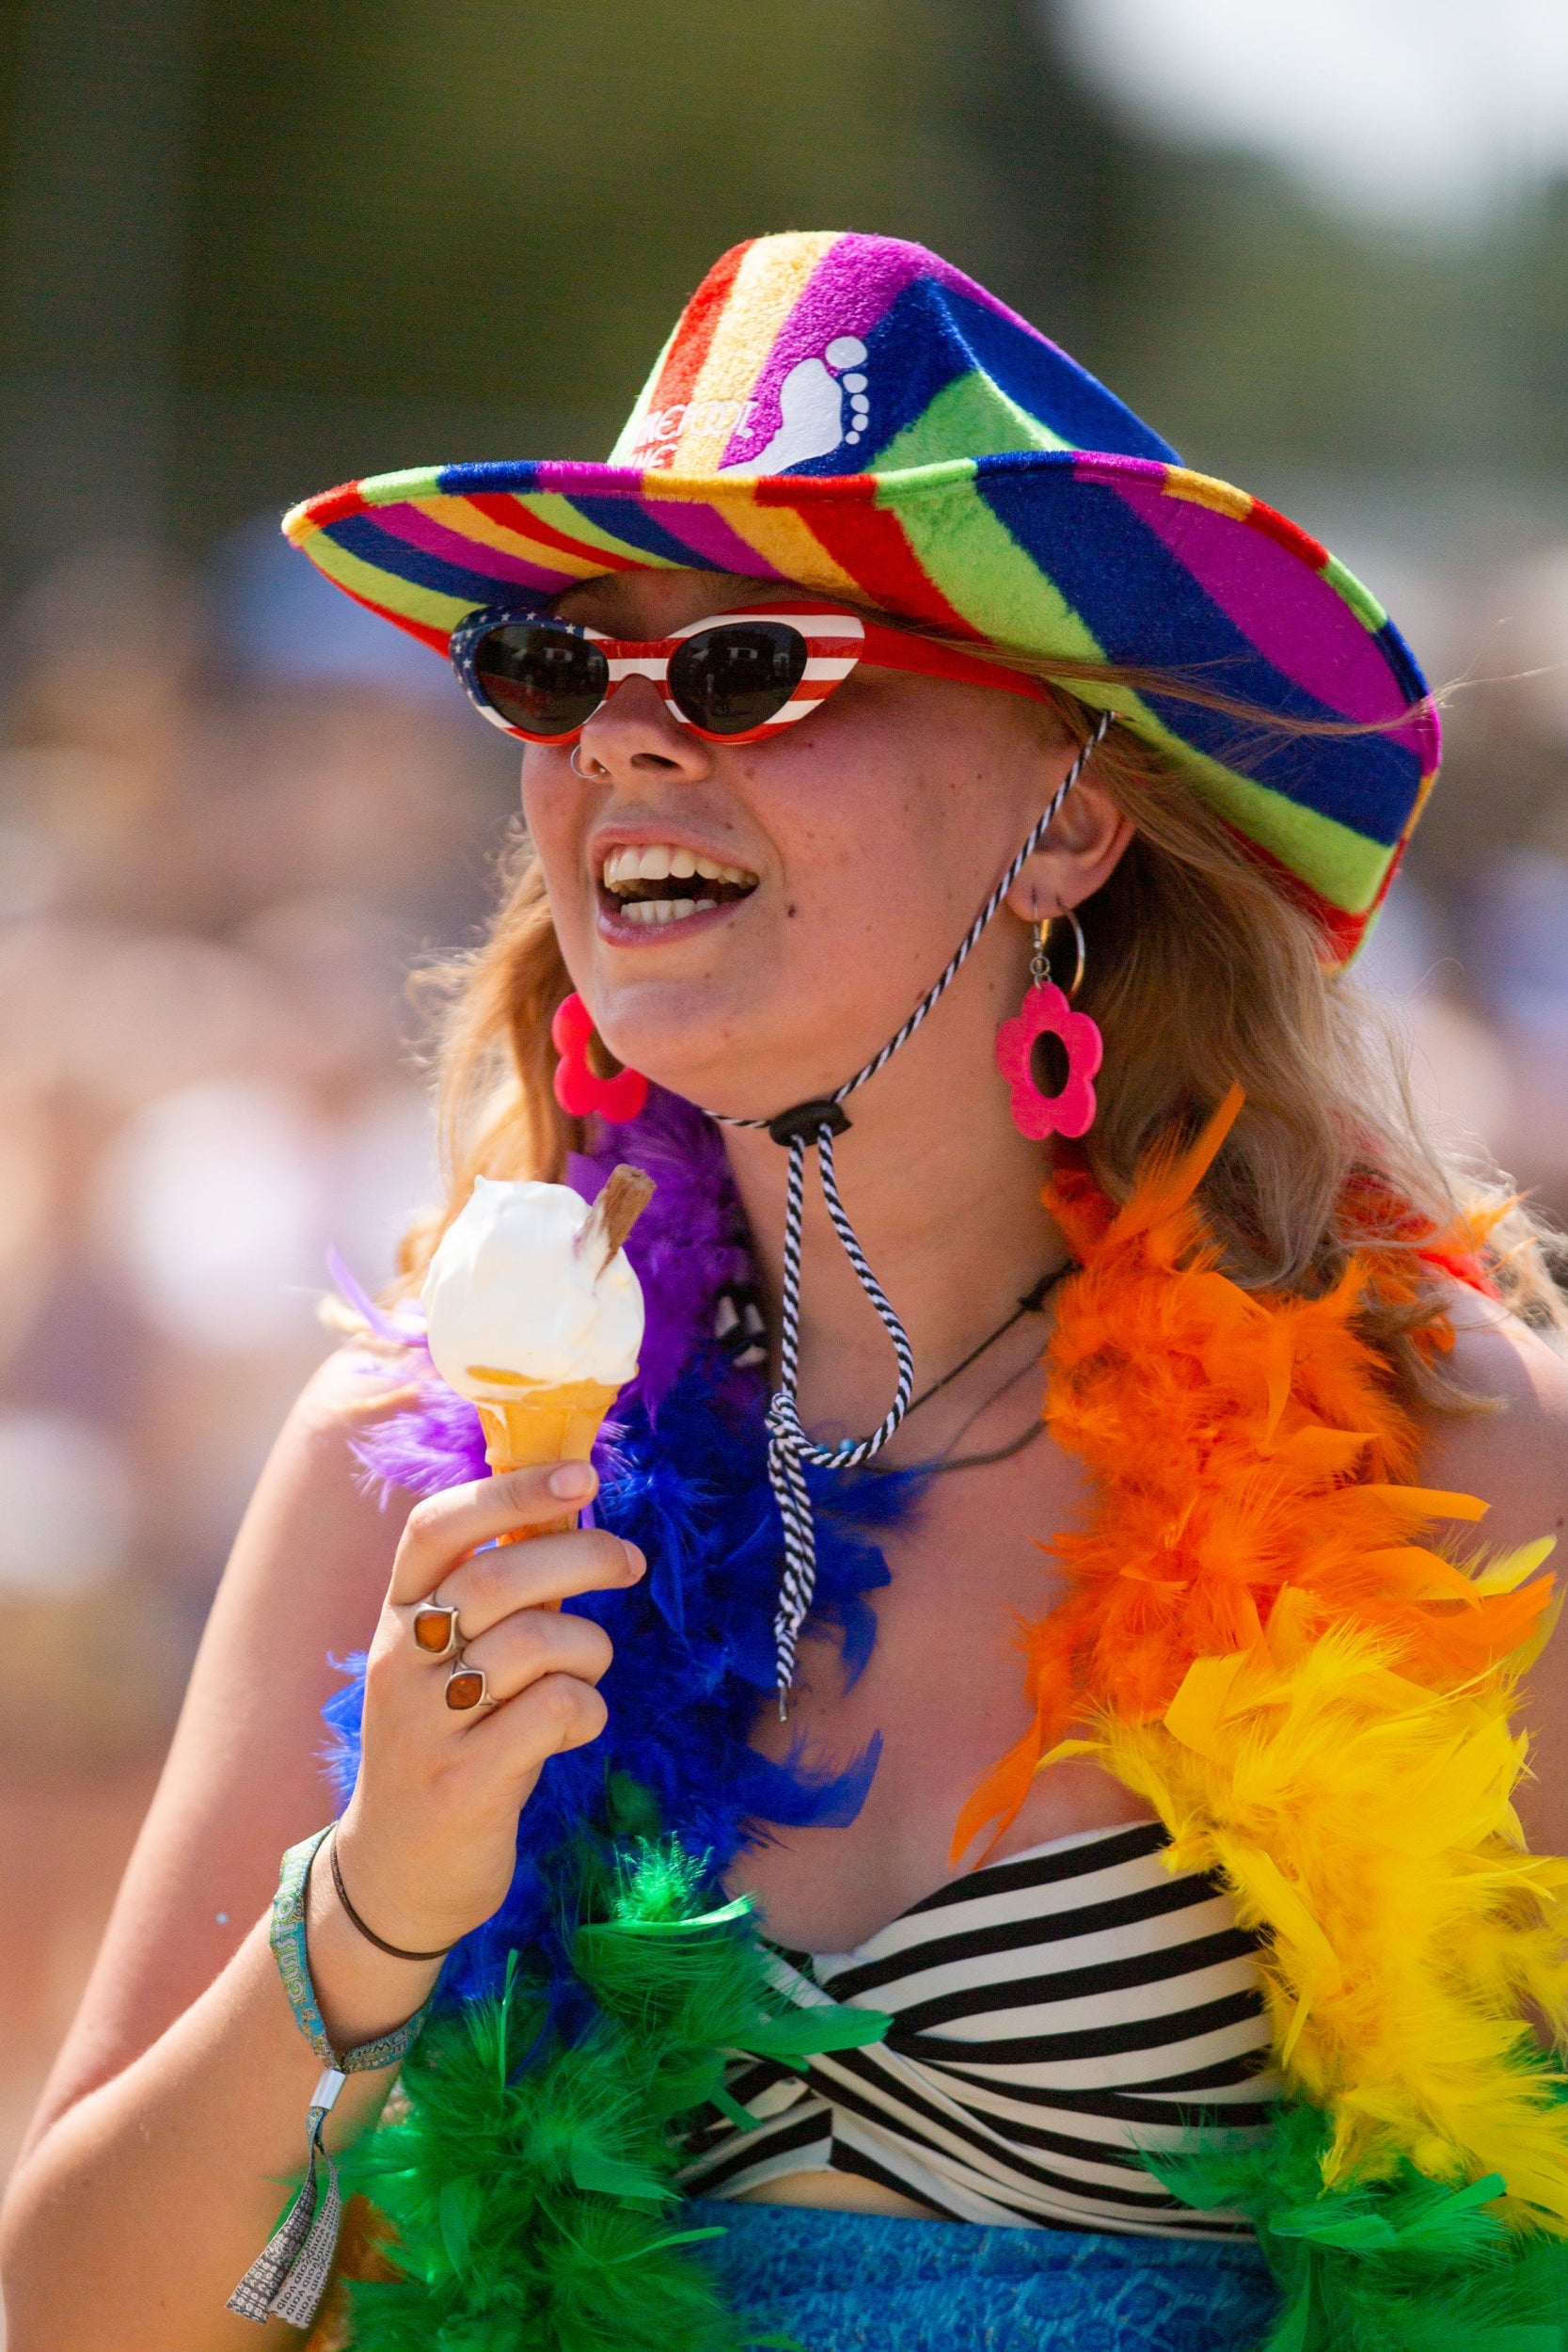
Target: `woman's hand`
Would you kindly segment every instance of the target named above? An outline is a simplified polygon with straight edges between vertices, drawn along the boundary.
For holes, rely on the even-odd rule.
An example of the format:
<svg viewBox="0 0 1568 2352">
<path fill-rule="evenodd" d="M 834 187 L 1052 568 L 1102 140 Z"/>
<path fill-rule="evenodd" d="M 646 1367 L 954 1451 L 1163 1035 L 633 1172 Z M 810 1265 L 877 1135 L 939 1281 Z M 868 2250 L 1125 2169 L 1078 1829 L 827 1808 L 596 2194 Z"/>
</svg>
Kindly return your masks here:
<svg viewBox="0 0 1568 2352">
<path fill-rule="evenodd" d="M 560 1532 L 476 1552 L 476 1546 L 561 1517 L 562 1506 L 586 1503 L 597 1486 L 590 1464 L 522 1470 L 451 1489 L 415 1507 L 403 1537 L 367 1667 L 360 1777 L 337 1838 L 340 1865 L 356 1908 L 380 1937 L 409 1951 L 436 1951 L 488 1919 L 503 1899 L 515 1868 L 517 1819 L 547 1757 L 594 1740 L 608 1720 L 596 1685 L 611 1662 L 611 1644 L 602 1629 L 587 1618 L 560 1613 L 559 1603 L 576 1594 L 633 1584 L 645 1571 L 639 1549 L 604 1530 Z M 490 1703 L 464 1712 L 447 1707 L 444 1695 L 453 1659 L 432 1659 L 413 1639 L 417 1609 L 430 1601 L 455 1608 L 465 1661 L 483 1670 Z"/>
</svg>

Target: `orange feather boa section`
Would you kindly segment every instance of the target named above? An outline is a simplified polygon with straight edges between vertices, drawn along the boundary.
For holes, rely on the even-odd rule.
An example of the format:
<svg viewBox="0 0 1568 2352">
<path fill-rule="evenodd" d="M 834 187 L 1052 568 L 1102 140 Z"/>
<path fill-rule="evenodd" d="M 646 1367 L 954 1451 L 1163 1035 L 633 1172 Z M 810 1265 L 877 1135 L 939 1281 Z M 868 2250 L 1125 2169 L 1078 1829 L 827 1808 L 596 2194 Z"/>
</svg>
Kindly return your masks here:
<svg viewBox="0 0 1568 2352">
<path fill-rule="evenodd" d="M 1069 1727 L 1105 1710 L 1132 1724 L 1162 1720 L 1196 1661 L 1251 1650 L 1282 1605 L 1304 1638 L 1349 1626 L 1380 1640 L 1402 1675 L 1441 1691 L 1501 1662 L 1532 1636 L 1551 1596 L 1549 1578 L 1514 1590 L 1489 1590 L 1422 1540 L 1437 1521 L 1481 1519 L 1484 1502 L 1402 1484 L 1417 1461 L 1418 1432 L 1377 1353 L 1353 1327 L 1370 1271 L 1354 1260 L 1334 1290 L 1315 1300 L 1244 1292 L 1222 1274 L 1192 1197 L 1242 1105 L 1236 1089 L 1189 1152 L 1154 1153 L 1119 1213 L 1082 1179 L 1058 1180 L 1044 1196 L 1083 1269 L 1059 1293 L 1044 1411 L 1056 1439 L 1089 1469 L 1099 1494 L 1091 1526 L 1045 1546 L 1068 1576 L 1068 1594 L 1024 1638 L 1034 1726 L 966 1804 L 953 1845 L 957 1855 L 991 1821 L 998 1836 L 1016 1814 L 1045 1753 Z"/>
</svg>

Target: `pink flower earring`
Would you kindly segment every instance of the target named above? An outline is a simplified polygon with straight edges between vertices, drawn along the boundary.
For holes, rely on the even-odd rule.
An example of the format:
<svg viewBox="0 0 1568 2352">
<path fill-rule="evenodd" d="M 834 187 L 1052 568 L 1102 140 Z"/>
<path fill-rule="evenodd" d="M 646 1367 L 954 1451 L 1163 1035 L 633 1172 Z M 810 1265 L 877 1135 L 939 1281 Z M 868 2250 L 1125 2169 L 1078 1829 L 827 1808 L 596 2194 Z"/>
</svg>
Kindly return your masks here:
<svg viewBox="0 0 1568 2352">
<path fill-rule="evenodd" d="M 997 1066 L 1009 1086 L 1011 1114 L 1020 1131 L 1031 1140 L 1042 1140 L 1055 1133 L 1070 1139 L 1084 1136 L 1093 1123 L 1097 1108 L 1093 1079 L 1102 1062 L 1103 1036 L 1092 1018 L 1070 1009 L 1085 970 L 1085 946 L 1081 925 L 1071 909 L 1061 914 L 1071 926 L 1076 946 L 1076 966 L 1068 993 L 1051 980 L 1046 958 L 1047 941 L 1053 916 L 1039 922 L 1031 964 L 1031 984 L 1018 1014 L 1001 1024 L 994 1047 Z M 1040 1038 L 1049 1035 L 1058 1039 L 1066 1059 L 1066 1074 L 1058 1092 L 1045 1093 L 1035 1074 L 1036 1048 Z"/>
<path fill-rule="evenodd" d="M 576 991 L 560 1005 L 551 1024 L 551 1039 L 561 1057 L 554 1073 L 554 1094 L 561 1108 L 573 1118 L 585 1118 L 597 1113 L 612 1123 L 624 1123 L 637 1117 L 646 1103 L 649 1080 L 640 1072 L 625 1067 L 612 1076 L 601 1078 L 590 1065 L 589 1049 L 594 1039 L 593 1017 Z"/>
</svg>

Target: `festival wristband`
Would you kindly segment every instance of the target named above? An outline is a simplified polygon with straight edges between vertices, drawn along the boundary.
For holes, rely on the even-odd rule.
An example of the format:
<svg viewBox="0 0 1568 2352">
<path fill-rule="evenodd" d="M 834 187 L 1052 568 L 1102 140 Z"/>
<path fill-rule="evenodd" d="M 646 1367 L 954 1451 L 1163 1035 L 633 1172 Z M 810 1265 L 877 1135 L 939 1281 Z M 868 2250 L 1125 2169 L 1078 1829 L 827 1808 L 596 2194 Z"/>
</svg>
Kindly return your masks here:
<svg viewBox="0 0 1568 2352">
<path fill-rule="evenodd" d="M 307 2118 L 307 2168 L 302 2185 L 276 2233 L 228 2299 L 227 2310 L 260 2324 L 276 2315 L 299 2329 L 310 2328 L 329 2280 L 339 2234 L 341 2198 L 336 2169 L 322 2143 L 325 2122 L 350 2074 L 383 2070 L 399 2064 L 413 2047 L 431 2006 L 428 1998 L 408 2021 L 394 2031 L 339 2055 L 326 2034 L 309 1971 L 307 1927 L 310 1867 L 332 1824 L 285 1852 L 273 1908 L 270 1941 L 295 2021 L 325 2068 L 312 2092 Z"/>
</svg>

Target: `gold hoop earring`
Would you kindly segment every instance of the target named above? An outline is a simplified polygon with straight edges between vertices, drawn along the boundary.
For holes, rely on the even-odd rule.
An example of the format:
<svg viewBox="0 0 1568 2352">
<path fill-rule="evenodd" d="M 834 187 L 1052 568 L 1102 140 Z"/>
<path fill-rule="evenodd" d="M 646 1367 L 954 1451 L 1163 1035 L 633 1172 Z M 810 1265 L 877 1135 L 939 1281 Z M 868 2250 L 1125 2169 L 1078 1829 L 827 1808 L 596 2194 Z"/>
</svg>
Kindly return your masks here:
<svg viewBox="0 0 1568 2352">
<path fill-rule="evenodd" d="M 1049 938 L 1052 927 L 1056 921 L 1066 921 L 1070 925 L 1075 944 L 1075 969 L 1065 993 L 1069 1002 L 1076 1000 L 1085 973 L 1086 962 L 1086 946 L 1081 923 L 1074 909 L 1059 908 L 1056 913 L 1038 921 L 1036 927 L 1036 943 L 1030 964 L 1031 981 L 1037 987 L 1045 985 L 1051 977 L 1049 961 Z"/>
</svg>

